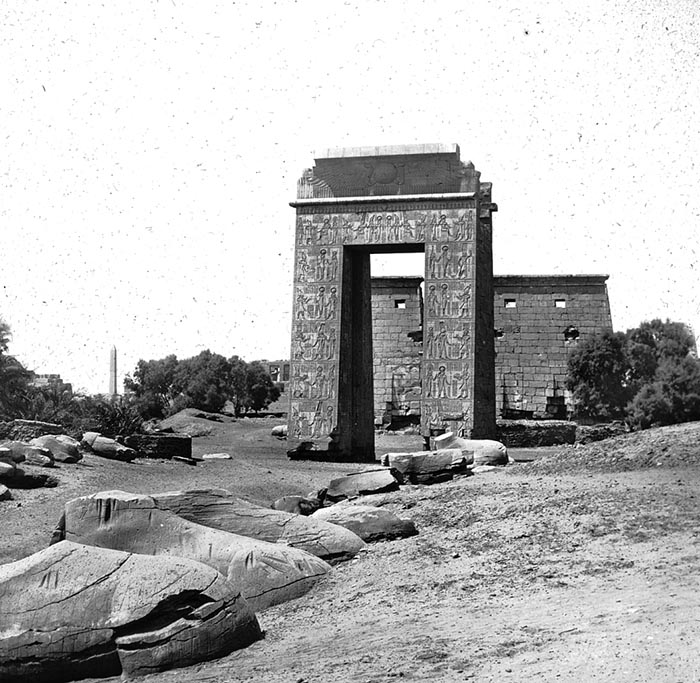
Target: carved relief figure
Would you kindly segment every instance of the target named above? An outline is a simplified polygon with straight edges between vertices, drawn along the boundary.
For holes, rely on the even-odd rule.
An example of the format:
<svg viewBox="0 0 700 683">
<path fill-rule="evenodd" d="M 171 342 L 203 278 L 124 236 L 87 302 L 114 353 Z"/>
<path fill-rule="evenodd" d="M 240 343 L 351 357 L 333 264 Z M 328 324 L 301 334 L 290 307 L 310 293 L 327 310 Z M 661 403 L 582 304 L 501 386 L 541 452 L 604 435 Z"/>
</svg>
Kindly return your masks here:
<svg viewBox="0 0 700 683">
<path fill-rule="evenodd" d="M 307 305 L 310 299 L 303 294 L 304 293 L 299 293 L 296 298 L 296 302 L 297 310 L 296 316 L 297 320 L 305 320 L 307 315 Z"/>
<path fill-rule="evenodd" d="M 452 293 L 450 292 L 447 284 L 443 283 L 441 286 L 440 299 L 440 311 L 442 316 L 451 316 Z"/>
<path fill-rule="evenodd" d="M 327 300 L 325 305 L 325 309 L 323 317 L 327 320 L 335 319 L 338 305 L 337 288 L 332 286 Z"/>
<path fill-rule="evenodd" d="M 440 365 L 437 372 L 433 373 L 430 380 L 430 384 L 428 392 L 428 396 L 435 398 L 448 398 L 448 377 L 445 365 Z"/>
<path fill-rule="evenodd" d="M 427 357 L 431 358 L 435 357 L 435 343 L 434 330 L 431 325 L 428 329 L 425 340 L 425 346 L 427 354 L 426 353 Z"/>
<path fill-rule="evenodd" d="M 328 344 L 329 338 L 325 328 L 325 323 L 321 323 L 316 334 L 316 338 L 313 345 L 313 359 L 328 359 Z"/>
<path fill-rule="evenodd" d="M 439 299 L 437 294 L 435 285 L 430 285 L 428 293 L 426 297 L 426 303 L 427 309 L 430 315 L 437 316 L 438 314 Z"/>
<path fill-rule="evenodd" d="M 329 280 L 336 280 L 338 276 L 339 265 L 338 258 L 338 254 L 337 250 L 333 250 L 331 254 L 331 258 L 330 263 L 328 267 Z"/>
<path fill-rule="evenodd" d="M 449 358 L 449 348 L 448 333 L 444 322 L 440 321 L 437 334 L 435 336 L 434 345 L 435 357 L 442 359 L 446 359 Z"/>
<path fill-rule="evenodd" d="M 316 280 L 322 281 L 327 279 L 327 253 L 326 249 L 321 249 L 318 256 L 316 260 Z"/>
<path fill-rule="evenodd" d="M 299 255 L 298 262 L 298 279 L 302 282 L 306 282 L 308 275 L 309 267 L 307 255 L 305 251 L 301 251 Z"/>
<path fill-rule="evenodd" d="M 468 317 L 469 313 L 469 306 L 471 295 L 471 285 L 466 285 L 465 289 L 461 293 L 457 293 L 457 297 L 459 308 L 459 312 L 458 314 L 460 318 Z"/>
</svg>

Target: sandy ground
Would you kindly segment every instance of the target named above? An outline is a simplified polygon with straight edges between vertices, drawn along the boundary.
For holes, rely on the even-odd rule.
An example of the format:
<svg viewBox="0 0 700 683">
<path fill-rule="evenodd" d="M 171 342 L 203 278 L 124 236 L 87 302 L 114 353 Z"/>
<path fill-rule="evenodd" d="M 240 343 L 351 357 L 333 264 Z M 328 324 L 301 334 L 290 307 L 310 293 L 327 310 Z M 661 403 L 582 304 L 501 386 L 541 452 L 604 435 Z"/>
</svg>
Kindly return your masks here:
<svg viewBox="0 0 700 683">
<path fill-rule="evenodd" d="M 267 638 L 246 649 L 209 663 L 143 678 L 147 683 L 258 681 L 313 683 L 324 681 L 537 681 L 684 682 L 700 680 L 700 423 L 578 448 L 511 451 L 517 462 L 505 468 L 433 486 L 404 486 L 399 492 L 373 497 L 375 502 L 415 521 L 420 535 L 400 541 L 371 544 L 357 559 L 338 566 L 306 596 L 258 615 Z M 219 485 L 257 502 L 269 502 L 280 495 L 312 491 L 353 466 L 339 464 L 290 462 L 284 456 L 285 444 L 268 435 L 276 421 L 244 420 L 203 426 L 209 433 L 194 440 L 195 453 L 227 451 L 234 460 L 205 462 L 194 467 L 172 462 L 138 461 L 129 465 L 87 456 L 83 465 L 65 465 L 56 472 L 63 483 L 54 489 L 14 492 L 15 500 L 0 504 L 4 522 L 0 560 L 7 563 L 45 546 L 65 500 L 77 495 L 112 488 L 143 492 Z M 419 446 L 416 437 L 379 438 L 377 452 Z"/>
</svg>

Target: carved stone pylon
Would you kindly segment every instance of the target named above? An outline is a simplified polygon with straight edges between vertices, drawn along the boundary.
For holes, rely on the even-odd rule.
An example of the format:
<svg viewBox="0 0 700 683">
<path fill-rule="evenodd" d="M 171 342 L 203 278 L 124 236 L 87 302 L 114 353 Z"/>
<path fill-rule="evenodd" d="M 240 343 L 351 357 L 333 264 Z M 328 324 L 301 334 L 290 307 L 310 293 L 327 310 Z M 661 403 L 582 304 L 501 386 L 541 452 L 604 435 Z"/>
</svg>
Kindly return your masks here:
<svg viewBox="0 0 700 683">
<path fill-rule="evenodd" d="M 458 145 L 419 145 L 328 150 L 317 156 L 315 169 L 305 171 L 298 184 L 296 233 L 289 425 L 288 438 L 292 448 L 302 441 L 312 441 L 332 459 L 374 461 L 370 253 L 425 252 L 421 420 L 421 432 L 425 437 L 448 430 L 467 437 L 492 436 L 495 429 L 492 244 L 490 183 L 481 183 L 473 164 L 460 162 Z"/>
</svg>

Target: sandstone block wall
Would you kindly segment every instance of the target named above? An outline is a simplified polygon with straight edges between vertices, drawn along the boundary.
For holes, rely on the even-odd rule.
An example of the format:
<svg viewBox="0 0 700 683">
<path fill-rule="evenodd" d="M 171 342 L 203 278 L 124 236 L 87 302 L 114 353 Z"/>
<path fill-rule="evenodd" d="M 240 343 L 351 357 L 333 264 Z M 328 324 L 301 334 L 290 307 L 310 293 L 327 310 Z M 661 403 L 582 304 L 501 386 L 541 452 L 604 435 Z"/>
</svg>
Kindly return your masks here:
<svg viewBox="0 0 700 683">
<path fill-rule="evenodd" d="M 568 355 L 583 341 L 596 333 L 613 329 L 606 283 L 608 275 L 531 275 L 494 276 L 494 302 L 496 397 L 497 415 L 508 418 L 565 418 L 570 411 L 571 397 L 565 387 Z"/>
<path fill-rule="evenodd" d="M 371 296 L 373 345 L 374 401 L 375 425 L 387 424 L 406 416 L 420 417 L 420 384 L 420 363 L 422 352 L 422 297 L 420 287 L 423 278 L 394 277 L 372 278 L 372 292 Z M 418 333 L 416 341 L 408 335 Z"/>
</svg>

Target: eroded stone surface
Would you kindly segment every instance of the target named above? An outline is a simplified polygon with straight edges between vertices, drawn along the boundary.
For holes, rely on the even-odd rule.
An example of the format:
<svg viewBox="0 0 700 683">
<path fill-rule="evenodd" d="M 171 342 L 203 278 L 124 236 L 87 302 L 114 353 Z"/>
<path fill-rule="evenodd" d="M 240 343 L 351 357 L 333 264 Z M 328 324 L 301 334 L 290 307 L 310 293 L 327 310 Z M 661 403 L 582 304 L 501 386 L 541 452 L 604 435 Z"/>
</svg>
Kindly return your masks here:
<svg viewBox="0 0 700 683">
<path fill-rule="evenodd" d="M 159 508 L 173 512 L 190 521 L 206 526 L 272 543 L 281 543 L 294 548 L 299 548 L 331 563 L 352 558 L 364 547 L 362 539 L 352 532 L 329 523 L 297 514 L 261 507 L 239 498 L 222 489 L 205 489 L 201 490 L 167 492 L 151 496 Z"/>
<path fill-rule="evenodd" d="M 402 519 L 388 510 L 369 505 L 340 503 L 320 510 L 312 514 L 313 518 L 341 526 L 355 533 L 366 542 L 371 542 L 383 540 L 392 540 L 416 535 L 418 531 L 412 521 Z"/>
<path fill-rule="evenodd" d="M 135 450 L 126 446 L 114 440 L 95 432 L 87 432 L 83 434 L 82 441 L 82 446 L 88 448 L 95 454 L 106 458 L 129 462 L 136 458 L 138 454 Z"/>
<path fill-rule="evenodd" d="M 30 445 L 48 449 L 56 461 L 68 463 L 74 463 L 81 459 L 82 456 L 79 450 L 79 442 L 66 435 L 58 434 L 60 435 L 46 435 L 35 438 L 30 441 Z"/>
<path fill-rule="evenodd" d="M 362 495 L 368 495 L 396 490 L 399 488 L 399 481 L 390 468 L 376 468 L 375 469 L 354 473 L 331 480 L 326 493 L 326 500 L 333 502 Z"/>
<path fill-rule="evenodd" d="M 255 611 L 295 598 L 307 592 L 320 577 L 326 574 L 330 567 L 326 562 L 302 550 L 209 528 L 189 521 L 169 511 L 160 509 L 153 497 L 117 491 L 107 491 L 69 501 L 65 506 L 63 532 L 54 537 L 97 546 L 150 555 L 171 555 L 189 558 L 207 564 L 216 569 L 236 585 Z"/>
<path fill-rule="evenodd" d="M 0 680 L 9 683 L 68 680 L 93 676 L 117 675 L 121 672 L 134 676 L 211 659 L 248 645 L 261 637 L 261 631 L 251 608 L 241 597 L 236 587 L 211 567 L 179 557 L 150 557 L 63 541 L 26 558 L 0 567 Z"/>
<path fill-rule="evenodd" d="M 508 464 L 508 454 L 506 446 L 502 443 L 498 441 L 485 439 L 481 440 L 474 440 L 464 439 L 455 435 L 451 431 L 436 437 L 435 438 L 435 443 L 438 448 L 459 448 L 473 452 L 473 466 L 486 465 L 504 465 Z"/>
</svg>

